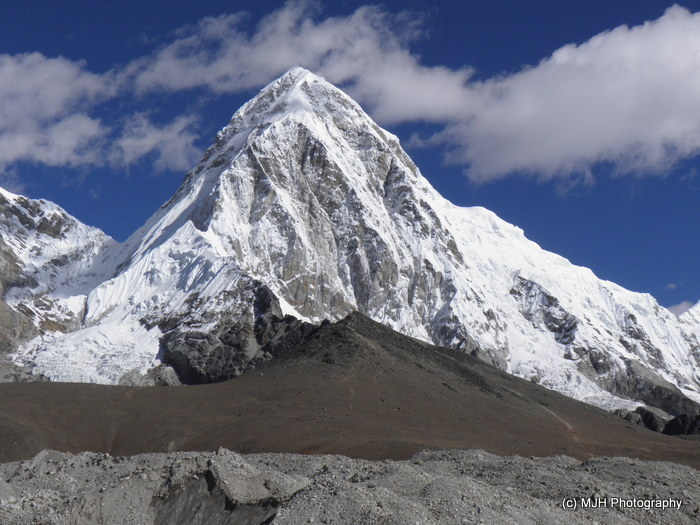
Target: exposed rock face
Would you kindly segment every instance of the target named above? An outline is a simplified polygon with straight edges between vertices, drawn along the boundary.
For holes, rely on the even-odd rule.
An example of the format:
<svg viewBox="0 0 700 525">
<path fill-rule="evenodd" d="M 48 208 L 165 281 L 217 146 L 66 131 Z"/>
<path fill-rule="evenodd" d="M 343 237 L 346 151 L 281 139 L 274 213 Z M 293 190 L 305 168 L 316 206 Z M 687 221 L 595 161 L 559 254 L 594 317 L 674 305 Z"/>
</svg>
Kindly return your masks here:
<svg viewBox="0 0 700 525">
<path fill-rule="evenodd" d="M 574 341 L 578 324 L 578 320 L 563 309 L 556 298 L 550 295 L 538 284 L 529 280 L 517 277 L 514 285 L 509 293 L 519 300 L 520 311 L 525 318 L 538 328 L 547 330 L 552 333 L 555 341 L 563 345 L 568 345 Z"/>
<path fill-rule="evenodd" d="M 183 384 L 173 367 L 166 364 L 161 364 L 148 371 L 145 375 L 140 373 L 138 369 L 126 373 L 121 377 L 118 384 L 121 386 L 135 386 L 139 387 L 154 386 L 178 386 Z"/>
<path fill-rule="evenodd" d="M 28 315 L 21 311 L 16 310 L 12 308 L 4 302 L 0 301 L 0 352 L 3 356 L 17 348 L 19 344 L 28 340 L 37 335 L 39 331 Z"/>
<path fill-rule="evenodd" d="M 38 330 L 31 318 L 34 314 L 29 310 L 14 309 L 5 303 L 3 299 L 7 288 L 19 283 L 21 269 L 19 261 L 9 246 L 0 238 L 0 354 L 6 354 L 16 349 L 19 344 L 37 335 Z M 6 213 L 8 208 L 3 206 L 0 200 L 0 212 Z"/>
<path fill-rule="evenodd" d="M 613 374 L 614 380 L 611 390 L 625 397 L 633 397 L 672 414 L 696 414 L 700 413 L 700 405 L 686 397 L 678 388 L 650 369 L 643 367 L 635 360 L 626 360 L 626 370 Z"/>
<path fill-rule="evenodd" d="M 667 423 L 663 430 L 664 433 L 670 435 L 685 435 L 700 434 L 700 415 L 695 415 L 681 414 Z"/>
<path fill-rule="evenodd" d="M 459 349 L 522 377 L 534 378 L 547 387 L 606 408 L 633 408 L 642 401 L 673 413 L 693 413 L 691 400 L 700 401 L 700 316 L 691 311 L 679 320 L 647 295 L 631 293 L 543 250 L 525 238 L 522 231 L 481 208 L 458 208 L 437 194 L 391 134 L 381 129 L 347 95 L 309 72 L 297 67 L 269 85 L 238 111 L 177 192 L 152 218 L 113 254 L 110 272 L 99 266 L 100 243 L 85 232 L 81 249 L 52 256 L 55 268 L 77 268 L 92 277 L 74 277 L 72 288 L 47 287 L 37 303 L 30 285 L 13 287 L 11 306 L 26 304 L 47 323 L 41 336 L 22 347 L 16 359 L 53 379 L 115 383 L 146 372 L 166 360 L 186 382 L 214 381 L 230 377 L 269 358 L 266 337 L 259 327 L 289 315 L 308 323 L 338 320 L 355 310 L 408 335 L 443 346 Z M 31 219 L 38 237 L 60 241 L 68 224 L 61 214 L 31 218 L 31 203 L 11 219 L 18 228 Z M 263 288 L 270 294 L 270 311 L 263 311 L 254 301 Z"/>
<path fill-rule="evenodd" d="M 643 423 L 645 427 L 653 431 L 661 432 L 665 428 L 666 422 L 664 419 L 654 412 L 644 408 L 645 407 L 639 407 L 635 410 L 640 416 Z"/>
<path fill-rule="evenodd" d="M 634 411 L 620 410 L 613 411 L 618 415 L 629 422 L 656 432 L 662 432 L 667 422 L 665 419 L 658 414 L 644 407 L 637 407 Z"/>
<path fill-rule="evenodd" d="M 176 319 L 171 330 L 165 323 L 160 327 L 164 334 L 161 339 L 162 361 L 173 367 L 182 382 L 189 384 L 219 382 L 236 376 L 281 352 L 295 347 L 316 331 L 318 327 L 282 313 L 277 298 L 268 288 L 258 282 L 248 283 L 246 289 L 235 294 L 236 299 L 230 312 L 219 319 L 213 329 L 200 321 Z M 253 309 L 241 309 L 241 301 L 253 305 Z"/>
<path fill-rule="evenodd" d="M 42 200 L 36 201 L 0 189 L 0 300 L 0 353 L 6 353 L 16 349 L 20 344 L 38 335 L 53 332 L 62 333 L 78 329 L 83 315 L 84 298 L 79 295 L 104 280 L 109 257 L 107 253 L 114 242 L 97 229 L 85 226 L 54 204 Z"/>
<path fill-rule="evenodd" d="M 688 524 L 698 522 L 700 471 L 668 463 L 635 461 L 624 458 L 604 458 L 581 462 L 565 456 L 546 458 L 499 457 L 480 451 L 422 452 L 408 461 L 373 462 L 338 456 L 304 456 L 284 454 L 260 454 L 244 456 L 222 449 L 215 453 L 148 454 L 120 459 L 87 452 L 75 456 L 45 450 L 29 461 L 0 465 L 0 521 L 7 525 L 41 523 L 81 525 L 90 523 L 146 525 L 175 524 L 201 525 L 331 523 L 335 524 L 412 523 L 430 524 L 499 523 L 600 523 L 631 524 L 661 523 Z M 620 508 L 607 498 L 666 500 L 668 508 Z M 605 499 L 607 505 L 589 509 L 580 506 L 581 498 Z M 577 498 L 577 509 L 562 508 L 563 498 Z"/>
</svg>

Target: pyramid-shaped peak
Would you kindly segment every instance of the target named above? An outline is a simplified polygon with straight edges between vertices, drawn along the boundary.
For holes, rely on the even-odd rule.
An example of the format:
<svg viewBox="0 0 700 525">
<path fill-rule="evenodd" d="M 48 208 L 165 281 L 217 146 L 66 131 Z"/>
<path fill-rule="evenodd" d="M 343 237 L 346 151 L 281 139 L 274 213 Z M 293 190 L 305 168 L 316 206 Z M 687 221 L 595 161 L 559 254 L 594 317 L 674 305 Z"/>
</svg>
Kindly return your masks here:
<svg viewBox="0 0 700 525">
<path fill-rule="evenodd" d="M 312 115 L 318 116 L 331 114 L 352 120 L 359 118 L 370 119 L 357 103 L 341 90 L 323 78 L 302 67 L 294 67 L 266 86 L 252 99 L 238 110 L 233 116 L 228 126 L 221 131 L 225 137 L 284 117 L 302 120 Z"/>
<path fill-rule="evenodd" d="M 327 82 L 323 78 L 300 66 L 294 66 L 276 80 L 271 83 L 270 85 L 274 84 L 278 82 L 284 84 L 298 85 L 300 83 L 306 81 L 316 81 Z"/>
<path fill-rule="evenodd" d="M 321 89 L 326 89 L 336 91 L 340 91 L 324 78 L 303 67 L 295 66 L 270 83 L 262 89 L 256 98 L 267 94 L 277 97 L 283 97 L 305 85 L 314 85 Z"/>
<path fill-rule="evenodd" d="M 262 89 L 258 95 L 250 102 L 254 102 L 259 99 L 273 102 L 272 106 L 285 110 L 291 107 L 292 111 L 299 110 L 301 105 L 311 106 L 309 99 L 312 91 L 321 96 L 341 93 L 343 97 L 348 98 L 345 94 L 323 78 L 302 67 L 294 67 Z M 313 109 L 312 106 L 306 109 Z"/>
</svg>

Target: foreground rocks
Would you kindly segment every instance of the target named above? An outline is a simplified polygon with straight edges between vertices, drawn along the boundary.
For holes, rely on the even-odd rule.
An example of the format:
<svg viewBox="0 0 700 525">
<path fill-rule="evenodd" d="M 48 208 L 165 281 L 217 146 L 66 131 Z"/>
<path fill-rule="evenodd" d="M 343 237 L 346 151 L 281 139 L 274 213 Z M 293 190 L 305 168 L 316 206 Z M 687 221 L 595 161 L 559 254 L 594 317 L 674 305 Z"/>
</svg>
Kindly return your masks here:
<svg viewBox="0 0 700 525">
<path fill-rule="evenodd" d="M 393 523 L 447 524 L 482 523 L 696 523 L 700 516 L 700 470 L 669 463 L 632 460 L 624 458 L 601 458 L 582 462 L 566 456 L 543 458 L 502 457 L 479 451 L 421 452 L 408 461 L 365 461 L 334 455 L 253 454 L 245 456 L 223 449 L 215 453 L 144 454 L 128 458 L 91 453 L 69 454 L 44 450 L 31 460 L 0 465 L 0 524 L 40 523 L 45 524 L 210 524 Z M 640 501 L 660 500 L 680 502 L 680 508 L 654 509 L 613 507 L 612 498 L 628 498 Z M 607 507 L 580 509 L 581 498 L 607 502 Z M 569 510 L 562 507 L 564 498 L 576 498 L 578 508 Z"/>
</svg>

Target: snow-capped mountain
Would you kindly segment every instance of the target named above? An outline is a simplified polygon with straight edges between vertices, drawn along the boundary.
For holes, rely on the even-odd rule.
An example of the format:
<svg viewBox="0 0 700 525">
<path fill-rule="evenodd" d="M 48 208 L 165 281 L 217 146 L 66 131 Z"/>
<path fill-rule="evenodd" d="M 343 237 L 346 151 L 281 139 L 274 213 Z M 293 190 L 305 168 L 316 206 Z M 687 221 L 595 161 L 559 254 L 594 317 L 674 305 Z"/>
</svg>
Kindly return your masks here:
<svg viewBox="0 0 700 525">
<path fill-rule="evenodd" d="M 13 307 L 9 308 L 6 303 L 0 303 L 1 351 L 6 351 L 21 341 L 43 332 L 65 333 L 81 328 L 87 293 L 111 275 L 112 249 L 117 246 L 114 241 L 99 230 L 82 224 L 53 203 L 41 200 L 35 201 L 0 189 L 0 292 Z"/>
<path fill-rule="evenodd" d="M 50 242 L 39 235 L 36 221 L 31 240 L 18 248 L 15 231 L 3 222 L 2 236 L 27 276 L 34 267 L 36 282 L 17 282 L 6 291 L 5 300 L 16 312 L 33 306 L 39 296 L 49 304 L 45 318 L 75 320 L 63 325 L 67 334 L 49 328 L 17 350 L 13 358 L 54 380 L 114 383 L 146 372 L 163 360 L 189 381 L 221 380 L 271 357 L 270 346 L 292 321 L 285 314 L 313 323 L 338 320 L 355 309 L 403 333 L 444 346 L 457 347 L 513 373 L 582 400 L 606 407 L 630 407 L 642 402 L 676 413 L 696 410 L 691 400 L 700 402 L 700 305 L 677 318 L 646 294 L 632 293 L 530 242 L 521 231 L 484 208 L 457 208 L 434 190 L 399 145 L 398 139 L 377 126 L 345 93 L 304 69 L 295 68 L 265 88 L 235 114 L 175 195 L 145 225 L 119 246 L 100 233 L 71 220 L 71 233 Z M 76 258 L 69 270 L 47 268 L 29 252 L 39 244 L 44 252 Z M 65 213 L 52 205 L 29 202 L 44 214 Z"/>
</svg>

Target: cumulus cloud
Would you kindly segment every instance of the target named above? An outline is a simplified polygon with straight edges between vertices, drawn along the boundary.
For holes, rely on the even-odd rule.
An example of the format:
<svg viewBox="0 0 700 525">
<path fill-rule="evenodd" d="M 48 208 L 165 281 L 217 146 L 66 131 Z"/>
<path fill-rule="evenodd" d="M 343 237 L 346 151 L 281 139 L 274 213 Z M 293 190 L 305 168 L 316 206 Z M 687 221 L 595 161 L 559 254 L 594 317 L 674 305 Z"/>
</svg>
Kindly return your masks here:
<svg viewBox="0 0 700 525">
<path fill-rule="evenodd" d="M 383 23 L 387 15 L 374 8 L 362 7 L 349 17 L 328 18 L 318 21 L 313 18 L 319 10 L 317 3 L 306 1 L 287 2 L 282 8 L 263 18 L 252 33 L 247 32 L 245 26 L 246 16 L 240 13 L 203 18 L 198 24 L 180 31 L 180 36 L 153 55 L 136 62 L 130 67 L 137 89 L 142 91 L 163 90 L 167 91 L 205 87 L 217 93 L 241 91 L 262 85 L 294 66 L 301 65 L 320 72 L 324 64 L 340 59 L 342 63 L 334 67 L 334 80 L 351 75 L 341 55 L 376 55 L 384 47 L 395 47 L 397 36 Z M 386 37 L 386 43 L 379 42 L 378 33 Z"/>
<path fill-rule="evenodd" d="M 120 165 L 131 163 L 152 154 L 156 170 L 188 170 L 200 152 L 193 144 L 197 138 L 190 128 L 193 123 L 193 117 L 181 116 L 161 128 L 150 122 L 144 113 L 136 113 L 127 118 L 127 124 L 121 131 L 112 125 L 105 125 L 97 115 L 99 104 L 129 93 L 133 88 L 123 72 L 114 71 L 98 74 L 88 71 L 85 64 L 60 57 L 51 59 L 37 52 L 14 55 L 0 55 L 0 171 L 4 185 L 17 186 L 17 171 L 12 167 L 20 162 L 32 162 L 54 167 L 98 166 L 106 164 L 108 160 Z"/>
<path fill-rule="evenodd" d="M 89 116 L 84 110 L 103 98 L 111 96 L 111 88 L 106 76 L 96 75 L 85 70 L 84 65 L 62 58 L 48 58 L 38 52 L 16 55 L 0 55 L 0 171 L 19 161 L 40 162 L 51 166 L 78 165 L 96 161 L 96 153 L 93 147 L 106 131 L 99 119 Z"/>
<path fill-rule="evenodd" d="M 23 194 L 26 190 L 26 186 L 22 180 L 22 179 L 14 169 L 8 169 L 4 171 L 0 171 L 0 187 L 1 187 L 13 193 L 19 194 Z"/>
<path fill-rule="evenodd" d="M 407 44 L 421 33 L 416 18 L 405 13 L 390 14 L 376 7 L 364 6 L 347 16 L 318 19 L 319 7 L 314 1 L 287 2 L 282 8 L 263 18 L 252 33 L 246 32 L 244 23 L 247 18 L 239 13 L 205 18 L 194 26 L 182 30 L 178 38 L 162 48 L 152 56 L 135 62 L 127 69 L 139 91 L 168 91 L 198 88 L 206 88 L 216 93 L 238 92 L 263 85 L 292 67 L 303 66 L 346 88 L 349 93 L 370 107 L 375 117 L 387 123 L 415 120 L 445 121 L 457 111 L 464 113 L 473 97 L 464 87 L 472 71 L 468 68 L 453 70 L 443 67 L 425 67 L 409 49 Z"/>
<path fill-rule="evenodd" d="M 206 88 L 216 93 L 235 92 L 262 85 L 292 66 L 303 65 L 339 84 L 362 103 L 384 124 L 425 120 L 446 126 L 429 144 L 443 143 L 449 150 L 447 161 L 465 165 L 472 181 L 487 181 L 518 172 L 532 174 L 544 179 L 560 176 L 591 181 L 593 168 L 600 163 L 612 164 L 618 174 L 663 174 L 678 160 L 699 153 L 700 141 L 700 15 L 675 5 L 657 20 L 634 27 L 622 26 L 598 35 L 583 43 L 566 45 L 536 65 L 512 74 L 475 82 L 470 68 L 425 67 L 409 48 L 410 41 L 421 33 L 405 14 L 389 14 L 375 7 L 361 7 L 349 16 L 319 19 L 315 2 L 291 2 L 262 20 L 253 32 L 243 30 L 244 17 L 239 14 L 205 18 L 152 56 L 132 64 L 131 73 L 140 91 Z"/>
<path fill-rule="evenodd" d="M 546 178 L 573 173 L 585 173 L 598 163 L 612 163 L 618 173 L 663 174 L 678 160 L 697 154 L 700 148 L 700 14 L 692 14 L 682 7 L 674 6 L 656 21 L 630 28 L 625 26 L 600 34 L 580 45 L 571 44 L 560 49 L 536 66 L 505 77 L 472 84 L 467 87 L 479 100 L 478 108 L 462 121 L 449 124 L 442 138 L 454 148 L 450 159 L 469 165 L 469 176 L 475 180 L 487 180 L 501 177 L 513 172 L 528 172 Z"/>
<path fill-rule="evenodd" d="M 209 17 L 177 31 L 170 41 L 150 54 L 105 74 L 91 74 L 82 63 L 30 54 L 0 57 L 0 170 L 24 159 L 52 165 L 74 165 L 110 161 L 127 164 L 149 156 L 159 169 L 183 169 L 195 153 L 191 117 L 181 117 L 162 127 L 151 123 L 136 103 L 142 95 L 190 90 L 218 95 L 256 89 L 293 66 L 302 65 L 336 83 L 363 104 L 382 125 L 423 121 L 442 126 L 443 130 L 422 143 L 446 147 L 446 160 L 462 165 L 473 182 L 484 182 L 517 173 L 548 179 L 562 177 L 567 181 L 592 181 L 597 164 L 610 165 L 616 174 L 663 175 L 675 162 L 700 153 L 700 15 L 674 5 L 657 20 L 634 27 L 623 26 L 600 34 L 583 43 L 564 46 L 538 64 L 511 74 L 475 81 L 471 67 L 452 68 L 425 65 L 409 46 L 422 35 L 420 18 L 404 13 L 389 13 L 377 7 L 363 6 L 346 16 L 324 17 L 320 2 L 290 1 L 252 26 L 247 15 L 240 13 Z M 135 112 L 124 130 L 101 121 L 96 106 L 111 97 L 130 98 Z"/>
<path fill-rule="evenodd" d="M 154 167 L 158 170 L 184 171 L 190 169 L 201 152 L 195 145 L 198 136 L 192 131 L 192 127 L 196 120 L 193 116 L 181 116 L 163 126 L 154 125 L 144 113 L 138 113 L 130 117 L 121 135 L 113 144 L 111 155 L 111 161 L 117 164 L 129 165 L 149 155 L 154 155 Z"/>
<path fill-rule="evenodd" d="M 694 306 L 694 303 L 687 301 L 682 301 L 681 303 L 671 306 L 670 305 L 667 309 L 678 317 Z"/>
</svg>

